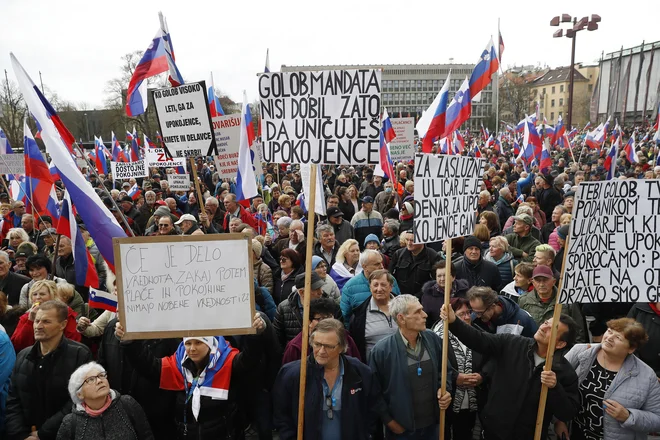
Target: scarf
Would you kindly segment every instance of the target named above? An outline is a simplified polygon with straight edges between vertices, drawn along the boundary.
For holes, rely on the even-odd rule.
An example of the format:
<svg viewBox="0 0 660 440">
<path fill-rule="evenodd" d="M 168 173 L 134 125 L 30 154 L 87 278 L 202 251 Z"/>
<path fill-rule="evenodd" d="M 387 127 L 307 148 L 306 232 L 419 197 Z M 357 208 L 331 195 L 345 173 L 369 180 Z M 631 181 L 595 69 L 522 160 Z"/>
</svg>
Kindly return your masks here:
<svg viewBox="0 0 660 440">
<path fill-rule="evenodd" d="M 89 407 L 83 402 L 82 405 L 86 413 L 92 417 L 97 417 L 104 413 L 109 407 L 112 403 L 112 399 L 110 395 L 108 395 L 105 403 L 100 409 L 96 410 L 93 409 Z"/>
<path fill-rule="evenodd" d="M 206 396 L 218 400 L 227 400 L 228 396 L 232 370 L 233 357 L 238 354 L 238 350 L 234 348 L 222 337 L 216 336 L 213 341 L 213 347 L 209 354 L 209 363 L 198 377 L 193 377 L 192 372 L 183 365 L 188 358 L 183 341 L 179 346 L 175 354 L 161 360 L 161 370 L 160 388 L 165 390 L 186 391 L 187 399 L 191 399 L 192 411 L 196 421 L 199 414 L 201 403 L 201 396 Z"/>
</svg>

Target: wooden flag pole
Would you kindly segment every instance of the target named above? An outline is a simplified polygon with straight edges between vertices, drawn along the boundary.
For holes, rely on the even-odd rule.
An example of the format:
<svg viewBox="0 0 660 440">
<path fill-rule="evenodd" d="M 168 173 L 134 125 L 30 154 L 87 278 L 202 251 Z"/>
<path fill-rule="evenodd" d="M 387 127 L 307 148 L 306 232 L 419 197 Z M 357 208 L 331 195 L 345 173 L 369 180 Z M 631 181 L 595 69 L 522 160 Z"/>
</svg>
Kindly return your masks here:
<svg viewBox="0 0 660 440">
<path fill-rule="evenodd" d="M 560 320 L 560 316 L 562 311 L 562 305 L 559 301 L 565 269 L 565 266 L 568 253 L 568 241 L 570 236 L 572 223 L 571 222 L 564 246 L 564 251 L 561 272 L 554 310 L 551 334 L 545 361 L 544 371 L 550 371 L 552 368 L 552 364 L 556 345 L 558 328 Z M 535 431 L 534 440 L 540 440 L 542 434 L 544 417 L 547 400 L 548 388 L 546 385 L 542 384 L 537 416 Z"/>
<path fill-rule="evenodd" d="M 196 168 L 195 159 L 191 156 L 189 159 L 191 167 L 191 171 L 193 178 L 197 194 L 197 198 L 200 208 L 200 214 L 205 212 L 203 196 L 198 179 Z"/>
<path fill-rule="evenodd" d="M 309 346 L 309 312 L 311 292 L 311 285 L 312 261 L 314 234 L 314 222 L 316 197 L 317 165 L 311 165 L 310 176 L 310 189 L 308 211 L 308 222 L 306 250 L 304 295 L 303 302 L 302 348 L 301 352 L 300 379 L 298 411 L 298 421 L 297 440 L 303 440 L 304 426 L 304 406 L 306 383 L 308 350 Z"/>
<path fill-rule="evenodd" d="M 447 310 L 450 306 L 450 299 L 452 282 L 451 273 L 452 240 L 447 238 L 445 249 L 445 275 L 444 298 L 444 303 Z M 448 333 L 449 335 L 448 321 L 444 319 L 443 326 L 442 364 L 441 391 L 442 396 L 446 393 L 446 382 L 448 362 L 448 348 L 449 344 Z M 445 436 L 446 410 L 440 409 L 439 432 L 439 436 L 440 440 L 444 440 Z"/>
</svg>

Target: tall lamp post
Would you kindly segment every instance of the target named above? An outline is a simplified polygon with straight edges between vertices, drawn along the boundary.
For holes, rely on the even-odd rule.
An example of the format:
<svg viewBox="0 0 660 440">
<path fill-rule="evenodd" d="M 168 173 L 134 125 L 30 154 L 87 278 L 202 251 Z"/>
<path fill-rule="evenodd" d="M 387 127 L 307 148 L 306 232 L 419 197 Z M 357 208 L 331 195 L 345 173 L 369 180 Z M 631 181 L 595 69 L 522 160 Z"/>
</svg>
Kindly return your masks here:
<svg viewBox="0 0 660 440">
<path fill-rule="evenodd" d="M 584 30 L 585 28 L 589 31 L 594 31 L 598 29 L 598 24 L 601 20 L 600 16 L 593 13 L 590 18 L 585 16 L 578 21 L 577 17 L 572 17 L 568 14 L 563 14 L 553 18 L 550 23 L 551 26 L 558 26 L 562 23 L 572 23 L 572 27 L 566 30 L 565 36 L 572 39 L 571 63 L 570 68 L 567 124 L 568 130 L 572 129 L 573 90 L 574 84 L 574 70 L 575 56 L 576 38 L 577 32 Z M 561 38 L 564 34 L 564 30 L 559 28 L 553 35 L 554 38 Z"/>
</svg>

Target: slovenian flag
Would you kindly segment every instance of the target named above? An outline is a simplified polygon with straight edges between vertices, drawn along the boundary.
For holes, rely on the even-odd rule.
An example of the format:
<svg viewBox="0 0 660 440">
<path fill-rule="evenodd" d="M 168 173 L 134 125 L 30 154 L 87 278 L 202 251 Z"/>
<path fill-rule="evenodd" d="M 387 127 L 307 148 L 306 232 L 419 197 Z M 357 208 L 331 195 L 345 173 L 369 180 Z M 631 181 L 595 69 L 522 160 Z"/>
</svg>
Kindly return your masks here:
<svg viewBox="0 0 660 440">
<path fill-rule="evenodd" d="M 254 142 L 254 130 L 250 108 L 245 91 L 243 93 L 243 102 L 242 115 L 240 129 L 239 156 L 236 183 L 236 191 L 237 201 L 247 200 L 257 195 L 258 193 L 253 165 L 253 152 L 251 147 Z"/>
<path fill-rule="evenodd" d="M 133 200 L 137 200 L 139 197 L 141 193 L 141 192 L 136 182 L 129 190 L 127 193 L 127 195 L 131 197 Z"/>
<path fill-rule="evenodd" d="M 93 288 L 89 288 L 89 307 L 93 308 L 106 310 L 112 312 L 117 312 L 117 295 Z"/>
</svg>

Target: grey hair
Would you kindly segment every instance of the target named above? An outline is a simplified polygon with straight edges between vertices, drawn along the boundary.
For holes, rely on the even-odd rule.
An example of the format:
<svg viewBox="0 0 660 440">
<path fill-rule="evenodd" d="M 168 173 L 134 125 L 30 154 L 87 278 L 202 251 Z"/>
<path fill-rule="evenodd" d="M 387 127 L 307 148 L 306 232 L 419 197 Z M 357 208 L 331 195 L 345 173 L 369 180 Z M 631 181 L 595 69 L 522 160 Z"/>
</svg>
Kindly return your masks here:
<svg viewBox="0 0 660 440">
<path fill-rule="evenodd" d="M 504 252 L 508 252 L 509 248 L 509 245 L 507 239 L 503 236 L 498 236 L 491 238 L 489 242 L 492 246 L 494 242 L 495 247 L 498 247 L 504 250 Z"/>
<path fill-rule="evenodd" d="M 212 196 L 209 196 L 205 201 L 205 203 L 210 203 L 210 204 L 215 206 L 219 206 L 219 202 L 218 199 Z"/>
<path fill-rule="evenodd" d="M 147 196 L 151 196 L 156 197 L 156 193 L 153 191 L 150 190 L 145 192 L 145 199 Z"/>
<path fill-rule="evenodd" d="M 560 204 L 555 206 L 555 209 L 559 208 L 563 213 L 564 214 L 569 212 L 567 208 L 562 204 Z"/>
<path fill-rule="evenodd" d="M 382 257 L 379 251 L 371 249 L 365 249 L 360 256 L 359 262 L 362 267 L 364 267 L 370 257 L 374 257 L 377 256 L 381 258 L 382 260 Z"/>
<path fill-rule="evenodd" d="M 505 186 L 499 190 L 499 195 L 503 197 L 510 195 L 511 195 L 511 191 L 509 190 L 508 186 Z"/>
<path fill-rule="evenodd" d="M 333 233 L 334 235 L 334 230 L 332 226 L 328 224 L 323 224 L 325 225 L 321 225 L 316 228 L 316 233 L 317 239 L 320 239 L 324 233 Z"/>
<path fill-rule="evenodd" d="M 4 251 L 0 251 L 0 257 L 4 258 L 7 263 L 11 262 L 10 261 L 10 258 L 8 253 Z"/>
<path fill-rule="evenodd" d="M 337 336 L 339 344 L 342 353 L 346 353 L 348 348 L 346 328 L 342 322 L 338 320 L 333 318 L 324 319 L 318 323 L 314 330 L 309 337 L 312 342 L 316 333 L 329 333 L 334 332 Z"/>
<path fill-rule="evenodd" d="M 384 222 L 384 226 L 388 228 L 394 235 L 398 235 L 400 227 L 400 222 L 394 219 L 389 219 Z"/>
<path fill-rule="evenodd" d="M 304 224 L 301 220 L 295 219 L 297 220 L 292 220 L 289 226 L 290 229 L 297 229 L 303 231 L 304 231 Z"/>
<path fill-rule="evenodd" d="M 533 209 L 529 206 L 521 206 L 523 205 L 519 206 L 516 212 L 516 216 L 518 216 L 522 214 L 526 214 L 533 217 Z"/>
<path fill-rule="evenodd" d="M 469 302 L 475 299 L 480 299 L 485 307 L 488 308 L 494 304 L 498 300 L 498 296 L 496 292 L 491 288 L 486 286 L 473 286 L 468 290 L 466 294 L 466 298 Z"/>
<path fill-rule="evenodd" d="M 80 404 L 84 401 L 78 396 L 78 392 L 82 386 L 87 375 L 91 372 L 95 370 L 99 371 L 99 373 L 106 372 L 103 366 L 96 362 L 93 361 L 88 363 L 84 364 L 79 367 L 71 374 L 68 385 L 68 390 L 71 398 L 74 404 Z"/>
<path fill-rule="evenodd" d="M 490 198 L 491 196 L 490 192 L 486 190 L 479 192 L 479 197 L 482 198 L 480 197 L 486 198 Z"/>
<path fill-rule="evenodd" d="M 336 255 L 336 262 L 338 262 L 342 264 L 345 262 L 345 254 L 349 251 L 351 247 L 355 245 L 359 246 L 357 240 L 353 239 L 348 239 L 340 246 Z"/>
<path fill-rule="evenodd" d="M 277 225 L 278 227 L 282 226 L 283 227 L 290 228 L 291 222 L 293 221 L 290 217 L 286 216 L 288 217 L 282 217 L 277 220 Z"/>
<path fill-rule="evenodd" d="M 419 304 L 419 299 L 413 295 L 407 294 L 402 294 L 391 299 L 389 303 L 389 312 L 390 316 L 396 320 L 398 315 L 400 314 L 407 315 L 409 306 L 413 304 Z"/>
<path fill-rule="evenodd" d="M 9 239 L 13 236 L 19 235 L 22 241 L 23 242 L 29 242 L 30 238 L 26 231 L 22 228 L 12 228 L 8 231 L 7 236 L 8 240 Z"/>
</svg>

